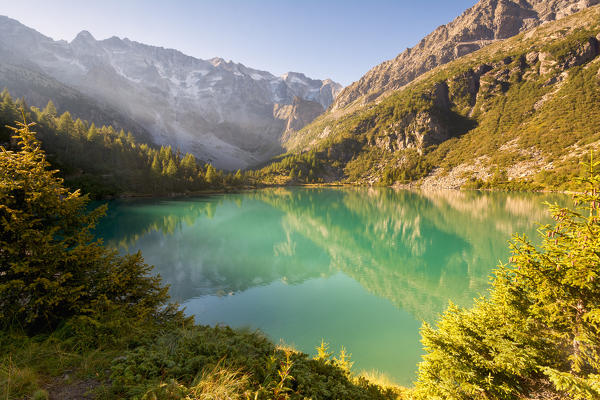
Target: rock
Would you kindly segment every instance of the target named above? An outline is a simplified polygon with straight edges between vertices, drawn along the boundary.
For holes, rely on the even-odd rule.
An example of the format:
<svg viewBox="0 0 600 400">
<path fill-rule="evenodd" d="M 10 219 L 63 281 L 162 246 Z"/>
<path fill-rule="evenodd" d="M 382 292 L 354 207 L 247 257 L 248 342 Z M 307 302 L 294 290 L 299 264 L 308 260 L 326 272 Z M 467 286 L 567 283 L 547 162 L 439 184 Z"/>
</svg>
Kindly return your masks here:
<svg viewBox="0 0 600 400">
<path fill-rule="evenodd" d="M 124 116 L 142 126 L 150 137 L 147 141 L 180 148 L 219 168 L 232 169 L 243 168 L 259 164 L 282 152 L 280 139 L 286 127 L 298 129 L 328 107 L 342 86 L 330 80 L 312 79 L 298 72 L 291 72 L 278 76 L 219 58 L 204 60 L 188 56 L 176 50 L 151 46 L 125 39 L 114 37 L 104 40 L 97 40 L 87 31 L 81 32 L 72 42 L 56 41 L 7 17 L 0 16 L 0 85 L 12 78 L 1 71 L 21 60 L 18 65 L 22 70 L 39 72 L 66 86 L 119 110 Z M 275 117 L 273 111 L 276 106 L 290 106 L 294 111 L 294 118 L 287 122 Z M 47 94 L 38 89 L 33 95 L 22 85 L 12 95 L 29 97 L 58 96 L 53 93 Z M 293 104 L 296 97 L 311 103 Z"/>
<path fill-rule="evenodd" d="M 450 105 L 449 96 L 449 91 L 448 86 L 446 82 L 439 82 L 434 85 L 432 92 L 432 96 L 434 100 L 434 104 L 441 109 L 449 109 Z"/>
<path fill-rule="evenodd" d="M 438 144 L 450 138 L 450 133 L 447 127 L 428 111 L 423 111 L 416 114 L 410 113 L 401 120 L 389 127 L 382 135 L 378 136 L 374 139 L 372 144 L 382 149 L 393 152 L 395 151 L 413 148 L 422 153 L 423 148 L 434 144 Z"/>
<path fill-rule="evenodd" d="M 421 112 L 416 116 L 414 120 L 407 129 L 405 137 L 406 143 L 406 147 L 415 147 L 420 151 L 425 147 L 435 144 L 438 144 L 446 140 L 450 137 L 449 132 L 446 126 L 440 123 L 430 114 L 426 112 Z"/>
<path fill-rule="evenodd" d="M 453 21 L 436 29 L 413 48 L 400 54 L 395 58 L 373 68 L 358 81 L 345 88 L 336 99 L 332 106 L 332 110 L 340 109 L 360 98 L 365 98 L 369 101 L 374 100 L 387 91 L 397 89 L 407 84 L 420 75 L 436 67 L 477 50 L 494 41 L 510 37 L 548 21 L 552 21 L 574 13 L 584 8 L 600 3 L 600 0 L 481 0 Z"/>
<path fill-rule="evenodd" d="M 314 101 L 306 100 L 296 96 L 293 101 L 293 105 L 282 105 L 276 104 L 274 107 L 274 117 L 283 120 L 285 124 L 284 132 L 282 137 L 282 141 L 286 141 L 290 135 L 299 130 L 314 120 L 318 116 L 324 112 L 323 106 L 319 103 Z"/>
<path fill-rule="evenodd" d="M 539 53 L 535 52 L 530 52 L 526 54 L 525 59 L 528 65 L 531 66 L 535 65 L 537 63 L 539 55 Z"/>
<path fill-rule="evenodd" d="M 463 56 L 464 55 L 468 54 L 480 49 L 481 48 L 481 44 L 477 43 L 460 43 L 455 46 L 454 57 L 454 58 L 458 58 Z"/>
<path fill-rule="evenodd" d="M 599 45 L 598 40 L 594 37 L 590 38 L 584 43 L 578 47 L 576 51 L 570 54 L 562 63 L 562 67 L 566 69 L 582 65 L 590 61 L 596 57 L 599 53 Z"/>
<path fill-rule="evenodd" d="M 544 75 L 551 71 L 552 69 L 557 63 L 551 54 L 546 52 L 541 52 L 543 53 L 539 53 L 540 69 L 540 75 Z"/>
<path fill-rule="evenodd" d="M 375 145 L 378 147 L 388 151 L 395 151 L 397 146 L 396 145 L 397 136 L 395 134 L 391 134 L 391 135 L 381 137 L 377 137 L 375 140 Z"/>
<path fill-rule="evenodd" d="M 492 66 L 488 64 L 484 64 L 480 65 L 474 69 L 474 73 L 479 77 L 480 77 L 493 69 L 493 66 Z"/>
</svg>

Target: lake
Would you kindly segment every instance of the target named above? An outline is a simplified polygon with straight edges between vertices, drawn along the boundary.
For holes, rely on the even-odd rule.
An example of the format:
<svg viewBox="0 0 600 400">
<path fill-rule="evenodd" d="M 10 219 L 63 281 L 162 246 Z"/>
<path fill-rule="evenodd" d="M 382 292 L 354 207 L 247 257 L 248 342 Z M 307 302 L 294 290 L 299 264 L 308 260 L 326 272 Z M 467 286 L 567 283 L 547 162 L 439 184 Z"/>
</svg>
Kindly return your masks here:
<svg viewBox="0 0 600 400">
<path fill-rule="evenodd" d="M 366 188 L 278 188 L 197 198 L 120 200 L 110 202 L 107 216 L 98 227 L 97 233 L 107 244 L 127 253 L 141 250 L 147 263 L 152 264 L 170 287 L 170 294 L 201 324 L 224 324 L 262 330 L 276 343 L 282 341 L 312 355 L 323 338 L 336 353 L 343 345 L 351 353 L 355 371 L 378 370 L 396 382 L 407 386 L 413 383 L 422 352 L 419 331 L 422 321 L 433 322 L 451 301 L 462 306 L 471 306 L 473 298 L 486 293 L 490 274 L 500 261 L 507 261 L 509 254 L 507 242 L 516 231 L 536 239 L 537 222 L 549 222 L 544 201 L 569 204 L 564 195 L 446 191 L 424 192 Z"/>
</svg>

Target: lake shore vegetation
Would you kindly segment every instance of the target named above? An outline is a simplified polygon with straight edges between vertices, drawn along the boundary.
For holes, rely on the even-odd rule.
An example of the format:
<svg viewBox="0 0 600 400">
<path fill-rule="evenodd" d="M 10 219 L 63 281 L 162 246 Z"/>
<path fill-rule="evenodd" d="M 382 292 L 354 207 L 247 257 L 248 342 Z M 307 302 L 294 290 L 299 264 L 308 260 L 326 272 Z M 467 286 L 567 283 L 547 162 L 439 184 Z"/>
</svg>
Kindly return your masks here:
<svg viewBox="0 0 600 400">
<path fill-rule="evenodd" d="M 237 398 L 242 399 L 296 399 L 313 398 L 396 399 L 400 388 L 385 388 L 351 372 L 351 364 L 345 351 L 336 356 L 323 344 L 315 358 L 288 347 L 276 346 L 260 333 L 219 326 L 213 327 L 197 325 L 169 300 L 167 289 L 144 262 L 140 253 L 120 257 L 89 233 L 105 210 L 104 206 L 87 212 L 87 195 L 67 190 L 57 170 L 51 169 L 40 143 L 30 129 L 34 124 L 23 121 L 14 129 L 14 150 L 0 149 L 0 277 L 0 397 L 10 399 L 86 398 L 179 399 Z"/>
<path fill-rule="evenodd" d="M 267 399 L 396 399 L 400 398 L 509 399 L 591 399 L 600 397 L 600 269 L 600 176 L 594 161 L 579 183 L 583 190 L 574 196 L 575 210 L 549 206 L 556 224 L 539 228 L 544 241 L 538 250 L 527 238 L 516 236 L 511 245 L 513 255 L 508 264 L 497 267 L 489 294 L 467 309 L 451 305 L 435 325 L 423 324 L 422 333 L 425 351 L 415 388 L 382 387 L 353 372 L 345 349 L 336 356 L 322 343 L 315 357 L 274 344 L 258 332 L 197 325 L 169 300 L 167 290 L 139 254 L 120 256 L 94 239 L 90 232 L 105 211 L 103 207 L 87 212 L 87 196 L 66 188 L 57 171 L 51 169 L 41 145 L 25 120 L 13 129 L 13 149 L 0 149 L 0 305 L 0 384 L 2 398 L 82 398 L 195 399 L 212 398 Z"/>
</svg>

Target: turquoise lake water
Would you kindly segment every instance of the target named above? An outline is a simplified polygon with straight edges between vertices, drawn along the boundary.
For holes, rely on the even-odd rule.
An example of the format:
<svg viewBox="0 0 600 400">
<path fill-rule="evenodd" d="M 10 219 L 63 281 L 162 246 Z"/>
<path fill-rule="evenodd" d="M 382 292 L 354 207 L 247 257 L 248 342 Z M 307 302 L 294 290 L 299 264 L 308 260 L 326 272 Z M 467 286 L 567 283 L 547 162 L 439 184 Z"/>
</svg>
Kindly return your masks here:
<svg viewBox="0 0 600 400">
<path fill-rule="evenodd" d="M 171 296 L 202 324 L 224 324 L 262 330 L 275 342 L 283 341 L 311 354 L 323 338 L 333 350 L 339 351 L 342 345 L 351 353 L 355 371 L 378 370 L 399 384 L 412 385 L 422 351 L 419 332 L 422 321 L 434 322 L 450 301 L 468 307 L 474 298 L 486 292 L 490 274 L 499 261 L 506 261 L 509 255 L 507 243 L 513 233 L 523 233 L 536 238 L 537 222 L 549 222 L 544 201 L 567 203 L 565 196 L 515 193 L 491 193 L 448 191 L 420 192 L 362 188 L 292 189 L 284 188 L 184 199 L 144 199 L 111 201 L 107 215 L 96 230 L 107 244 L 125 252 L 141 250 L 145 258 L 171 287 Z"/>
</svg>

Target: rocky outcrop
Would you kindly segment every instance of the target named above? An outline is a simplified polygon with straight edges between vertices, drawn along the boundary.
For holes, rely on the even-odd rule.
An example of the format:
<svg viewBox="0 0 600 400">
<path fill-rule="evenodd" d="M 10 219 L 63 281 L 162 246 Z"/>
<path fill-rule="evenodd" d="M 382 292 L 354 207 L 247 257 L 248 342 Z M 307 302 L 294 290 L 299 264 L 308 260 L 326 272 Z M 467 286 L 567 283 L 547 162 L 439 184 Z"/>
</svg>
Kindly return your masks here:
<svg viewBox="0 0 600 400">
<path fill-rule="evenodd" d="M 590 37 L 587 41 L 580 45 L 576 51 L 569 54 L 567 58 L 563 60 L 562 65 L 562 69 L 567 69 L 573 67 L 582 65 L 594 59 L 599 53 L 599 43 L 597 37 Z"/>
<path fill-rule="evenodd" d="M 221 168 L 234 169 L 248 167 L 263 162 L 282 151 L 280 144 L 282 134 L 288 128 L 298 129 L 317 115 L 315 110 L 327 108 L 341 89 L 340 85 L 330 80 L 311 79 L 300 73 L 292 72 L 279 76 L 219 58 L 204 60 L 188 56 L 175 50 L 151 46 L 116 37 L 97 41 L 88 31 L 83 31 L 71 42 L 53 40 L 7 17 L 0 17 L 0 54 L 7 53 L 12 55 L 0 58 L 0 85 L 10 86 L 10 77 L 1 75 L 4 66 L 45 75 L 58 82 L 103 103 L 109 104 L 150 133 L 155 143 L 177 147 Z M 289 123 L 275 116 L 272 110 L 286 106 L 295 110 L 293 121 Z M 14 86 L 11 90 L 17 97 L 31 92 Z M 295 98 L 310 102 L 311 106 L 294 105 Z M 49 92 L 37 97 L 59 97 L 58 93 Z"/>
<path fill-rule="evenodd" d="M 569 75 L 572 68 L 590 63 L 600 55 L 600 44 L 595 36 L 577 39 L 580 43 L 574 43 L 553 49 L 554 54 L 547 51 L 533 51 L 517 56 L 510 56 L 498 61 L 481 64 L 434 83 L 419 96 L 422 101 L 429 105 L 417 111 L 394 109 L 393 113 L 395 117 L 385 126 L 378 126 L 372 122 L 378 118 L 376 113 L 356 130 L 357 134 L 366 134 L 368 146 L 376 147 L 383 150 L 385 154 L 399 153 L 410 148 L 423 156 L 428 146 L 436 145 L 462 133 L 456 129 L 456 123 L 462 116 L 464 121 L 468 121 L 476 110 L 479 115 L 488 111 L 489 102 L 502 97 L 514 85 L 518 85 L 528 80 L 542 82 L 544 87 L 551 87 L 550 91 L 544 94 L 533 107 L 533 112 L 539 110 L 543 104 L 558 92 Z M 483 156 L 455 167 L 446 172 L 439 168 L 423 181 L 425 186 L 434 186 L 458 188 L 470 177 L 485 181 L 491 178 L 493 170 L 490 166 L 490 156 Z M 539 151 L 520 149 L 519 156 L 524 158 L 505 170 L 509 179 L 520 179 L 531 175 L 536 171 L 548 169 Z M 518 140 L 514 140 L 511 146 L 502 146 L 501 151 L 512 151 Z M 475 126 L 473 123 L 467 130 Z"/>
<path fill-rule="evenodd" d="M 416 149 L 420 154 L 425 147 L 443 142 L 450 137 L 450 132 L 439 120 L 434 114 L 425 111 L 414 114 L 407 115 L 403 120 L 391 126 L 388 131 L 381 136 L 375 137 L 372 144 L 378 147 L 391 152 L 408 149 Z"/>
<path fill-rule="evenodd" d="M 333 104 L 333 110 L 342 108 L 362 97 L 363 102 L 373 101 L 385 92 L 398 89 L 433 68 L 475 51 L 495 41 L 505 39 L 543 23 L 561 18 L 593 5 L 600 3 L 600 0 L 481 0 L 451 23 L 441 26 L 418 43 L 415 47 L 408 49 L 393 59 L 376 66 L 359 80 L 344 89 Z"/>
<path fill-rule="evenodd" d="M 274 107 L 274 116 L 278 119 L 283 120 L 285 124 L 284 132 L 282 136 L 282 142 L 288 139 L 290 135 L 291 135 L 313 121 L 313 120 L 324 112 L 323 106 L 319 103 L 314 101 L 306 100 L 296 96 L 292 104 L 290 105 L 282 105 L 276 104 Z"/>
</svg>

